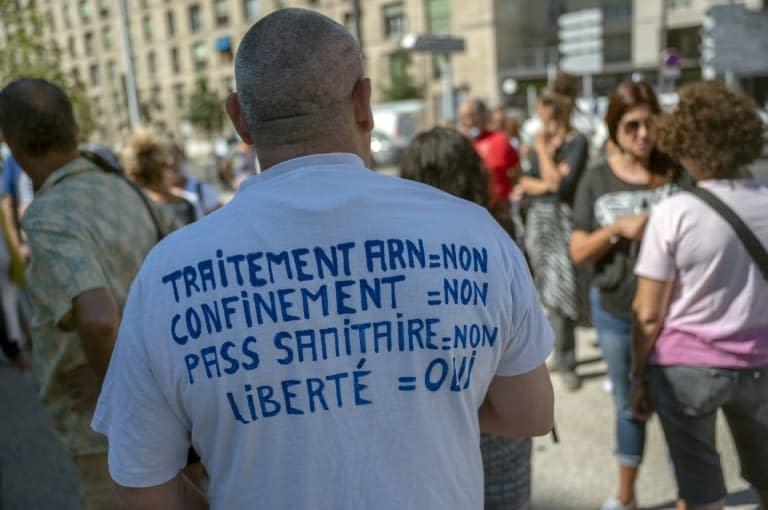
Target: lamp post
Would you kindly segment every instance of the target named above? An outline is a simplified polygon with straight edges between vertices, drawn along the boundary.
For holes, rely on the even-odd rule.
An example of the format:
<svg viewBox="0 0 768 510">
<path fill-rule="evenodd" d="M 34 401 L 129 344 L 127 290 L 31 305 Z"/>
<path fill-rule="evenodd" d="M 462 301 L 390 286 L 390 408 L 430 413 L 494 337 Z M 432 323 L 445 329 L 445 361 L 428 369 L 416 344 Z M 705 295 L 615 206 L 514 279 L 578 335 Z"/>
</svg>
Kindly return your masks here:
<svg viewBox="0 0 768 510">
<path fill-rule="evenodd" d="M 453 85 L 451 58 L 451 54 L 463 52 L 465 48 L 465 42 L 463 38 L 459 38 L 447 36 L 432 36 L 408 34 L 401 41 L 401 47 L 412 52 L 429 53 L 437 56 L 442 88 L 441 107 L 442 119 L 452 121 L 455 117 L 454 108 Z"/>
<path fill-rule="evenodd" d="M 116 0 L 118 17 L 118 23 L 122 44 L 122 53 L 125 69 L 125 82 L 130 124 L 132 129 L 136 129 L 140 124 L 140 118 L 136 88 L 133 61 L 131 57 L 132 50 L 127 18 L 125 0 Z"/>
</svg>

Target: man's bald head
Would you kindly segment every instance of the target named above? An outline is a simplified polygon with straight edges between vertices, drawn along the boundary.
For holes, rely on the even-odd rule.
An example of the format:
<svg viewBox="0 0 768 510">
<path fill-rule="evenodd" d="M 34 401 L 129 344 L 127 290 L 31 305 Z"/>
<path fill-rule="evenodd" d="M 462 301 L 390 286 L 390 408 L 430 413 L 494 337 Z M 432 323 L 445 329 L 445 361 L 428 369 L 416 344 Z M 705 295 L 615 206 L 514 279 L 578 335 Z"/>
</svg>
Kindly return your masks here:
<svg viewBox="0 0 768 510">
<path fill-rule="evenodd" d="M 45 80 L 33 78 L 21 78 L 10 83 L 0 91 L 0 129 L 9 143 L 20 156 L 41 157 L 53 152 L 64 152 L 76 150 L 78 131 L 71 103 L 65 92 L 58 86 Z"/>
<path fill-rule="evenodd" d="M 353 120 L 349 99 L 363 75 L 362 59 L 359 47 L 353 36 L 343 27 L 329 18 L 315 11 L 294 8 L 279 10 L 263 18 L 250 29 L 240 43 L 235 60 L 235 75 L 239 101 L 244 121 L 257 149 L 289 145 L 309 145 L 344 131 Z"/>
</svg>

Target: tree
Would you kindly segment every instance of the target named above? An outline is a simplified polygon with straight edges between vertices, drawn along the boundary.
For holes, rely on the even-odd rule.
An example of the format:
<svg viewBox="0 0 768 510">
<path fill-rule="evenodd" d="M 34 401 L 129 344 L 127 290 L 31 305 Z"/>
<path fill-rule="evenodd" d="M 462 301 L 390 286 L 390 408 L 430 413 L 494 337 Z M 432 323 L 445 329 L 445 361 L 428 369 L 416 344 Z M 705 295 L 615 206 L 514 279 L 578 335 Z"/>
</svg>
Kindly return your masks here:
<svg viewBox="0 0 768 510">
<path fill-rule="evenodd" d="M 85 140 L 94 130 L 96 125 L 84 86 L 66 75 L 60 67 L 60 51 L 54 41 L 46 37 L 44 19 L 35 8 L 32 0 L 0 0 L 0 65 L 0 87 L 16 79 L 23 77 L 43 78 L 62 87 L 71 99 L 80 131 L 80 137 Z"/>
<path fill-rule="evenodd" d="M 198 82 L 194 92 L 190 97 L 186 114 L 188 121 L 196 128 L 200 130 L 210 137 L 218 133 L 223 129 L 224 117 L 223 100 L 214 92 L 209 90 L 203 80 Z"/>
<path fill-rule="evenodd" d="M 394 101 L 410 99 L 421 99 L 424 95 L 424 87 L 416 84 L 408 72 L 408 68 L 411 62 L 411 53 L 406 50 L 397 50 L 389 56 L 390 78 L 389 87 L 382 87 L 383 96 L 385 101 Z"/>
</svg>

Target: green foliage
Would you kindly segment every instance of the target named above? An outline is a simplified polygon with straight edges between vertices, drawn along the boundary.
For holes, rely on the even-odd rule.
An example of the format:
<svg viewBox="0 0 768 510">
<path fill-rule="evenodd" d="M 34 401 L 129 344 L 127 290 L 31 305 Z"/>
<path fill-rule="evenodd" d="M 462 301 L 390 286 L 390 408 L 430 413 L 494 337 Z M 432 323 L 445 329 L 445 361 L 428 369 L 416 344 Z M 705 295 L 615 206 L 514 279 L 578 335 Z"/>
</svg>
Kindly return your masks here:
<svg viewBox="0 0 768 510">
<path fill-rule="evenodd" d="M 214 92 L 208 90 L 204 81 L 199 81 L 195 90 L 189 98 L 188 107 L 186 113 L 187 120 L 196 128 L 200 130 L 209 136 L 219 133 L 223 129 L 224 117 L 223 100 Z"/>
<path fill-rule="evenodd" d="M 389 87 L 382 87 L 383 101 L 394 101 L 412 99 L 422 99 L 424 96 L 424 87 L 415 83 L 408 70 L 411 60 L 411 53 L 405 50 L 398 50 L 390 55 L 390 73 Z"/>
<path fill-rule="evenodd" d="M 16 79 L 23 77 L 32 77 L 45 79 L 62 87 L 71 99 L 80 130 L 80 136 L 84 139 L 95 130 L 96 125 L 84 86 L 65 75 L 59 65 L 60 59 L 60 51 L 54 42 L 46 37 L 43 18 L 29 0 L 0 0 L 0 75 L 0 87 Z"/>
</svg>

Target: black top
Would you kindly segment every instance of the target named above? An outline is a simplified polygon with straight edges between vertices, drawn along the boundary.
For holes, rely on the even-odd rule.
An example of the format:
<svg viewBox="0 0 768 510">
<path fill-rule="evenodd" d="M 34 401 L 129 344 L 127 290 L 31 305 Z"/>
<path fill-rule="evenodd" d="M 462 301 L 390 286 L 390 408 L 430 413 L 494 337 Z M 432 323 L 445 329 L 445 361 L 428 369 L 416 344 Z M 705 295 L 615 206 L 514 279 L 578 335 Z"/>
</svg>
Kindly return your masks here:
<svg viewBox="0 0 768 510">
<path fill-rule="evenodd" d="M 665 197 L 682 188 L 689 187 L 690 178 L 678 170 L 670 183 L 654 189 L 626 182 L 617 177 L 610 168 L 605 158 L 587 170 L 577 189 L 573 207 L 573 229 L 590 233 L 613 223 L 617 218 L 646 212 Z M 592 285 L 600 289 L 601 305 L 607 312 L 628 320 L 632 318 L 631 308 L 636 288 L 636 278 L 634 274 L 634 268 L 639 249 L 639 242 L 621 238 L 608 253 L 594 263 L 594 273 Z"/>
<path fill-rule="evenodd" d="M 555 154 L 555 162 L 568 162 L 570 173 L 562 178 L 557 192 L 552 192 L 540 195 L 529 196 L 531 200 L 558 200 L 572 206 L 578 183 L 587 166 L 589 147 L 588 141 L 585 135 L 578 133 L 571 139 L 563 143 L 557 150 Z M 528 175 L 537 178 L 541 178 L 536 151 L 532 151 L 530 159 L 531 166 Z"/>
</svg>

